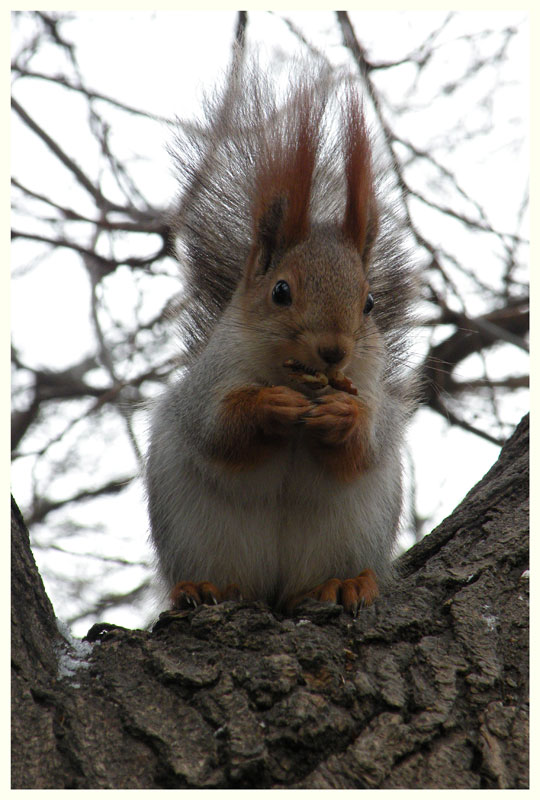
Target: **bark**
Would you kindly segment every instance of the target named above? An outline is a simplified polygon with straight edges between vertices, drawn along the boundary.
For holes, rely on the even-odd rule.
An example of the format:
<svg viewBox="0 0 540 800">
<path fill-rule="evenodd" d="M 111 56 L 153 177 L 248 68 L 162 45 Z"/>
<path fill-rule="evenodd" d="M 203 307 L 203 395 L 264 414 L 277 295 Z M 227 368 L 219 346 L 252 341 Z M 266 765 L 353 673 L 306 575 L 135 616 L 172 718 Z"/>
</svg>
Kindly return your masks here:
<svg viewBox="0 0 540 800">
<path fill-rule="evenodd" d="M 354 621 L 338 608 L 310 601 L 290 619 L 272 613 L 261 604 L 233 603 L 162 615 L 152 631 L 128 630 L 105 624 L 92 627 L 86 643 L 70 643 L 60 634 L 30 551 L 26 529 L 16 507 L 13 515 L 12 754 L 12 787 L 22 788 L 527 788 L 528 780 L 528 420 L 526 416 L 502 450 L 497 463 L 447 519 L 399 561 L 400 580 Z"/>
</svg>

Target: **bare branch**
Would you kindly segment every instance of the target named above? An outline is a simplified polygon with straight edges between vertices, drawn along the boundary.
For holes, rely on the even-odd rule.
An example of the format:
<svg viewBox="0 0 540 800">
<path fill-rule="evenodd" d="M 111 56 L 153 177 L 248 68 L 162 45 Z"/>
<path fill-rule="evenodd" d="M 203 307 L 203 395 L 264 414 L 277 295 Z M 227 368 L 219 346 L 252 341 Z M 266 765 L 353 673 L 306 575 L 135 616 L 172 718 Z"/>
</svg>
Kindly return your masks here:
<svg viewBox="0 0 540 800">
<path fill-rule="evenodd" d="M 95 498 L 100 496 L 118 493 L 127 487 L 133 479 L 133 475 L 110 481 L 94 489 L 85 489 L 78 492 L 69 497 L 59 500 L 53 501 L 43 497 L 39 499 L 30 515 L 27 515 L 27 523 L 29 527 L 42 521 L 46 515 L 53 511 L 56 511 L 70 504 Z"/>
<path fill-rule="evenodd" d="M 137 269 L 145 269 L 156 261 L 166 257 L 169 253 L 169 247 L 168 242 L 165 242 L 158 252 L 147 258 L 129 257 L 117 260 L 104 257 L 100 255 L 90 248 L 84 247 L 73 241 L 65 239 L 54 239 L 48 236 L 15 230 L 11 230 L 11 235 L 12 239 L 20 238 L 29 240 L 42 242 L 56 247 L 60 247 L 70 249 L 89 259 L 91 259 L 101 277 L 113 271 L 121 264 L 127 266 Z"/>
<path fill-rule="evenodd" d="M 105 214 L 96 219 L 89 218 L 72 209 L 61 205 L 49 198 L 23 185 L 17 179 L 12 178 L 12 185 L 21 190 L 25 195 L 48 205 L 60 212 L 66 221 L 84 222 L 97 227 L 103 230 L 142 233 L 156 233 L 165 238 L 169 237 L 169 227 L 158 216 L 154 218 L 149 215 L 147 219 L 139 218 L 135 221 L 126 220 L 120 221 L 109 220 Z M 131 209 L 125 208 L 126 213 L 130 213 Z M 165 211 L 161 214 L 165 219 Z"/>
<path fill-rule="evenodd" d="M 14 97 L 11 97 L 11 104 L 13 108 L 29 128 L 35 133 L 74 176 L 81 186 L 92 196 L 100 210 L 107 210 L 124 211 L 124 208 L 113 203 L 104 197 L 100 190 L 95 186 L 91 182 L 80 168 L 60 147 L 33 119 L 23 108 Z"/>
<path fill-rule="evenodd" d="M 50 82 L 63 87 L 71 91 L 77 92 L 83 95 L 89 100 L 96 100 L 104 102 L 129 114 L 146 118 L 167 125 L 172 126 L 176 124 L 176 120 L 167 118 L 132 106 L 107 95 L 85 87 L 82 83 L 77 84 L 73 83 L 64 75 L 50 75 L 23 67 L 16 62 L 12 62 L 11 68 L 18 76 L 28 78 Z"/>
<path fill-rule="evenodd" d="M 68 624 L 72 625 L 78 621 L 87 618 L 97 618 L 105 612 L 122 605 L 132 605 L 148 591 L 151 585 L 151 579 L 146 579 L 133 589 L 127 592 L 118 592 L 105 594 L 100 600 L 82 613 L 76 614 L 68 618 Z"/>
</svg>

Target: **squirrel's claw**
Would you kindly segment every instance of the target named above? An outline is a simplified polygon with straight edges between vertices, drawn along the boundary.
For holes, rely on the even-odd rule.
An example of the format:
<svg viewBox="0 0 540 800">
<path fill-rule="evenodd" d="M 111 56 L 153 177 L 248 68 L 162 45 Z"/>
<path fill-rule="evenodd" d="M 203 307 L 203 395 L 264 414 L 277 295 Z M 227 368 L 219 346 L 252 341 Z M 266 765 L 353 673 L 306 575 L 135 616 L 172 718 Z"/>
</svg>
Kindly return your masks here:
<svg viewBox="0 0 540 800">
<path fill-rule="evenodd" d="M 178 609 L 187 608 L 195 608 L 199 605 L 204 604 L 214 604 L 218 602 L 219 590 L 209 582 L 201 582 L 195 583 L 187 581 L 181 581 L 174 586 L 170 596 L 173 607 Z"/>
<path fill-rule="evenodd" d="M 170 600 L 174 609 L 186 609 L 195 608 L 200 605 L 216 605 L 227 600 L 231 600 L 240 601 L 242 597 L 239 587 L 235 584 L 230 584 L 222 592 L 212 583 L 208 581 L 195 582 L 185 581 L 180 581 L 173 588 L 170 594 Z"/>
</svg>

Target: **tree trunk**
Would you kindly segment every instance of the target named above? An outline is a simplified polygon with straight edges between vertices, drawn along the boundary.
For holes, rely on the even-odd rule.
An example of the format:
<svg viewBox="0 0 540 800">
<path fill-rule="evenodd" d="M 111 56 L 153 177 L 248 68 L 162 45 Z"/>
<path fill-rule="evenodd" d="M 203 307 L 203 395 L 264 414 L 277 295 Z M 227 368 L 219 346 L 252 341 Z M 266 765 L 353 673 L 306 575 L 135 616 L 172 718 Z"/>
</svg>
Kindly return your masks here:
<svg viewBox="0 0 540 800">
<path fill-rule="evenodd" d="M 29 548 L 28 535 L 16 505 L 13 514 L 12 729 L 12 787 L 26 788 L 527 788 L 528 780 L 528 416 L 502 450 L 498 461 L 447 520 L 399 560 L 400 578 L 374 606 L 361 612 L 356 621 L 325 604 L 305 603 L 292 619 L 278 616 L 259 604 L 233 603 L 162 615 L 151 632 L 98 624 L 89 631 L 89 642 L 71 644 L 60 634 Z"/>
</svg>

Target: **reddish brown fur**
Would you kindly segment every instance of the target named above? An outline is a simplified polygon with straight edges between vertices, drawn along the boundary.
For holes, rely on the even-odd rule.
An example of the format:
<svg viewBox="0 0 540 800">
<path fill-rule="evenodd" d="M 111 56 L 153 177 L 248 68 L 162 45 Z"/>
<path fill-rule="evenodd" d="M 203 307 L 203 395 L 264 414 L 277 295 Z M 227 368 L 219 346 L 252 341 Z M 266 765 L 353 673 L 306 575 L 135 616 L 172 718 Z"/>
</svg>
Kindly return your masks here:
<svg viewBox="0 0 540 800">
<path fill-rule="evenodd" d="M 351 241 L 363 258 L 365 267 L 367 270 L 369 253 L 377 232 L 378 224 L 371 161 L 371 150 L 364 117 L 356 91 L 350 86 L 347 99 L 345 147 L 345 172 L 347 187 L 347 197 L 345 213 L 342 228 L 344 235 Z"/>
<path fill-rule="evenodd" d="M 283 386 L 258 388 L 248 387 L 230 392 L 223 402 L 222 414 L 223 424 L 223 442 L 215 457 L 225 461 L 230 468 L 236 470 L 252 467 L 266 460 L 277 448 L 286 442 L 291 430 L 310 407 L 310 401 L 300 393 Z"/>
<path fill-rule="evenodd" d="M 270 132 L 256 178 L 253 208 L 254 234 L 253 258 L 259 246 L 261 221 L 272 215 L 271 208 L 282 200 L 283 205 L 278 214 L 275 246 L 284 251 L 308 237 L 310 226 L 310 202 L 313 177 L 320 141 L 320 130 L 326 102 L 306 87 L 301 87 L 284 112 L 287 116 L 286 134 L 283 128 Z M 378 219 L 371 162 L 371 149 L 364 117 L 357 92 L 353 87 L 349 87 L 346 104 L 343 113 L 343 143 L 347 192 L 345 212 L 341 228 L 344 234 L 362 256 L 367 271 L 369 255 L 378 230 Z"/>
<path fill-rule="evenodd" d="M 369 415 L 369 411 L 367 407 L 349 395 L 344 395 L 340 392 L 347 400 L 350 411 L 349 417 L 344 418 L 342 414 L 335 416 L 331 414 L 308 419 L 306 425 L 316 437 L 312 441 L 310 446 L 316 458 L 324 464 L 330 472 L 341 481 L 348 482 L 355 480 L 369 467 L 370 457 L 367 430 Z M 332 441 L 337 429 L 341 430 L 340 441 Z M 337 395 L 328 395 L 329 400 Z M 349 425 L 348 429 L 343 427 L 345 423 Z"/>
<path fill-rule="evenodd" d="M 323 602 L 341 603 L 346 611 L 355 615 L 359 608 L 371 605 L 379 594 L 379 590 L 376 576 L 372 569 L 365 569 L 357 577 L 343 580 L 332 578 L 317 586 L 307 592 L 293 598 L 288 602 L 287 607 L 290 611 L 306 598 L 313 598 Z"/>
<path fill-rule="evenodd" d="M 264 461 L 279 444 L 279 440 L 270 441 L 264 434 L 257 422 L 258 415 L 259 389 L 255 388 L 245 388 L 230 393 L 224 400 L 222 409 L 224 438 L 222 447 L 216 455 L 227 463 L 229 467 L 235 470 L 252 467 Z"/>
<path fill-rule="evenodd" d="M 241 599 L 241 593 L 239 587 L 235 584 L 230 584 L 222 590 L 209 581 L 194 582 L 188 581 L 179 581 L 173 588 L 170 593 L 170 598 L 173 608 L 177 609 L 190 608 L 202 604 L 208 604 L 212 605 L 227 600 L 237 600 Z"/>
<path fill-rule="evenodd" d="M 355 398 L 342 392 L 333 393 L 324 397 L 314 406 L 306 396 L 285 386 L 273 386 L 260 388 L 248 387 L 231 392 L 224 400 L 222 409 L 224 434 L 221 446 L 216 450 L 215 457 L 234 470 L 241 470 L 255 466 L 263 462 L 288 441 L 292 429 L 300 423 L 311 433 L 309 446 L 317 460 L 322 461 L 329 471 L 340 480 L 347 482 L 354 480 L 368 468 L 370 463 L 367 430 L 369 410 Z"/>
<path fill-rule="evenodd" d="M 285 112 L 288 118 L 286 135 L 281 131 L 275 136 L 269 135 L 270 141 L 256 177 L 256 188 L 253 212 L 256 241 L 260 221 L 275 201 L 281 197 L 284 201 L 284 216 L 279 227 L 279 246 L 287 250 L 307 237 L 310 225 L 309 214 L 312 180 L 319 143 L 319 129 L 324 110 L 324 103 L 305 87 L 302 87 L 293 98 L 290 106 Z"/>
</svg>

